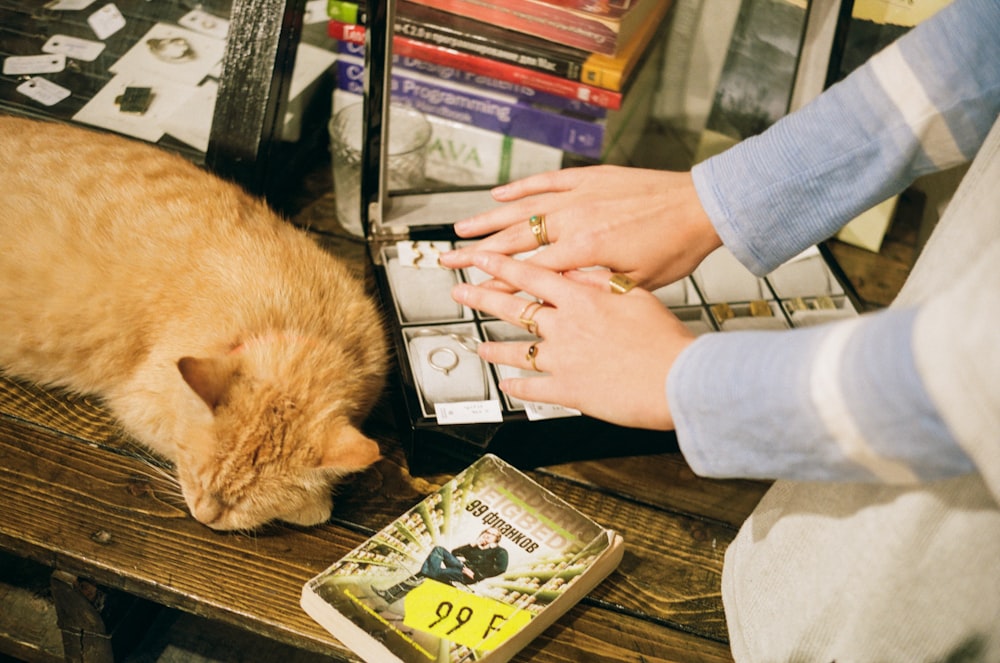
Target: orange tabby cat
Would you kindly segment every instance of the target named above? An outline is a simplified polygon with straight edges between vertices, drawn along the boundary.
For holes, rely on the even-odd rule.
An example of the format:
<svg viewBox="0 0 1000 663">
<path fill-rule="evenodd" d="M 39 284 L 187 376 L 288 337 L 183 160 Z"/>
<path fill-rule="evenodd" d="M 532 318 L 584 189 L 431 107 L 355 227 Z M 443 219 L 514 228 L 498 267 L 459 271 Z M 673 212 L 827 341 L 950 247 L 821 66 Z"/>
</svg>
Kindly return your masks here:
<svg viewBox="0 0 1000 663">
<path fill-rule="evenodd" d="M 247 529 L 275 519 L 308 526 L 327 520 L 332 507 L 331 486 L 340 476 L 366 468 L 380 457 L 378 445 L 357 430 L 383 387 L 387 348 L 378 311 L 346 267 L 318 247 L 305 233 L 280 220 L 265 204 L 175 155 L 134 141 L 60 125 L 0 116 L 0 358 L 0 368 L 13 375 L 102 397 L 132 436 L 174 463 L 184 496 L 194 518 L 215 529 Z"/>
</svg>

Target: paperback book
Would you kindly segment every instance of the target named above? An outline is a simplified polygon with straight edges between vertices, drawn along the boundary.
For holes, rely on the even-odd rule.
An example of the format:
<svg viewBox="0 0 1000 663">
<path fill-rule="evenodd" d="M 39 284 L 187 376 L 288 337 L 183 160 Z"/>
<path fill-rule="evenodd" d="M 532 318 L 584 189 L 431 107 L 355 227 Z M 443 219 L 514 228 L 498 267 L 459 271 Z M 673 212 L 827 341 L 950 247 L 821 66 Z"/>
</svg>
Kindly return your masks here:
<svg viewBox="0 0 1000 663">
<path fill-rule="evenodd" d="M 607 115 L 608 109 L 574 99 L 538 91 L 529 87 L 447 66 L 421 60 L 417 58 L 393 55 L 392 70 L 404 69 L 484 90 L 515 96 L 521 102 L 561 111 L 567 111 L 588 117 L 601 118 Z M 364 45 L 338 40 L 336 47 L 337 53 L 360 59 L 364 57 Z"/>
<path fill-rule="evenodd" d="M 395 34 L 453 50 L 459 53 L 489 57 L 502 62 L 616 91 L 623 89 L 667 12 L 670 3 L 656 3 L 651 13 L 631 38 L 624 44 L 617 55 L 611 56 L 574 48 L 527 34 L 411 2 L 397 2 Z M 341 21 L 366 24 L 366 0 L 330 0 L 328 7 L 331 18 Z"/>
<path fill-rule="evenodd" d="M 396 55 L 415 58 L 425 61 L 459 69 L 529 87 L 539 91 L 578 100 L 613 110 L 620 109 L 624 93 L 550 74 L 540 72 L 484 56 L 462 53 L 453 49 L 397 34 L 393 40 L 393 50 Z M 328 24 L 328 35 L 333 39 L 365 45 L 365 26 L 331 19 Z"/>
<path fill-rule="evenodd" d="M 521 32 L 588 51 L 610 55 L 617 54 L 648 19 L 657 7 L 669 5 L 671 0 L 637 0 L 626 8 L 599 2 L 593 3 L 582 9 L 553 4 L 547 0 L 506 0 L 502 3 L 485 0 L 412 0 L 413 2 Z"/>
<path fill-rule="evenodd" d="M 370 661 L 422 662 L 507 661 L 610 574 L 620 563 L 625 547 L 619 534 L 598 524 L 495 455 L 486 455 L 303 586 L 300 605 L 308 614 L 361 657 Z"/>
<path fill-rule="evenodd" d="M 652 106 L 652 97 L 660 58 L 651 57 L 643 66 L 621 109 L 607 113 L 606 117 L 599 119 L 549 109 L 521 102 L 517 97 L 472 87 L 405 69 L 393 68 L 391 94 L 393 103 L 408 105 L 428 115 L 446 118 L 512 137 L 539 143 L 592 160 L 622 164 L 627 163 L 646 126 Z M 362 59 L 340 54 L 337 63 L 337 88 L 362 95 L 364 88 L 364 65 Z"/>
</svg>

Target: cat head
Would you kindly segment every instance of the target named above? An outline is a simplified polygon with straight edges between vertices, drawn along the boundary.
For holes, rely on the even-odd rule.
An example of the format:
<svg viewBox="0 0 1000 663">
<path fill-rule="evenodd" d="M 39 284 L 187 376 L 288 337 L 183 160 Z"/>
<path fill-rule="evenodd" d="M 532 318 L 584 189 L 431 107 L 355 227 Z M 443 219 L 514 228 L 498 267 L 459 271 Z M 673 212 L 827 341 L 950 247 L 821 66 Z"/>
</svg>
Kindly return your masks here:
<svg viewBox="0 0 1000 663">
<path fill-rule="evenodd" d="M 183 357 L 177 364 L 182 377 L 211 412 L 211 423 L 191 439 L 178 441 L 177 473 L 186 502 L 194 518 L 217 530 L 251 529 L 275 519 L 299 525 L 313 525 L 327 521 L 332 509 L 331 487 L 344 475 L 363 470 L 381 458 L 377 444 L 359 431 L 351 421 L 356 415 L 347 396 L 330 398 L 329 389 L 321 391 L 327 398 L 317 398 L 315 387 L 271 369 L 262 374 L 253 357 L 243 354 L 208 358 Z"/>
</svg>

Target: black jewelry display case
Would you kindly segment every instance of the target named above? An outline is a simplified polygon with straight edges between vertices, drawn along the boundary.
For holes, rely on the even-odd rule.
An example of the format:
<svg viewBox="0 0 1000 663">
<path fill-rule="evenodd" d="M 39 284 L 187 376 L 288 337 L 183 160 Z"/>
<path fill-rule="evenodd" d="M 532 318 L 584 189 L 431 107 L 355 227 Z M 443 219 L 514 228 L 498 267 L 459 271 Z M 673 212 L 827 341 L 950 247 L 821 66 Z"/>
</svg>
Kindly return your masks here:
<svg viewBox="0 0 1000 663">
<path fill-rule="evenodd" d="M 452 223 L 496 204 L 484 188 L 388 192 L 387 160 L 392 42 L 388 28 L 394 21 L 394 1 L 368 2 L 369 16 L 366 35 L 364 117 L 361 165 L 361 215 L 375 280 L 389 326 L 396 358 L 393 389 L 398 425 L 412 467 L 421 470 L 455 470 L 489 451 L 519 466 L 532 467 L 587 458 L 664 452 L 677 449 L 674 433 L 622 428 L 557 406 L 516 401 L 499 391 L 498 378 L 529 371 L 485 364 L 476 353 L 476 345 L 483 340 L 534 339 L 526 329 L 462 307 L 450 298 L 451 287 L 460 281 L 476 282 L 485 276 L 475 270 L 448 271 L 437 264 L 436 255 L 461 241 L 453 234 Z M 740 329 L 774 329 L 804 326 L 855 313 L 858 308 L 821 251 L 806 252 L 763 279 L 752 275 L 724 248 L 710 256 L 690 277 L 653 293 L 697 334 Z"/>
</svg>

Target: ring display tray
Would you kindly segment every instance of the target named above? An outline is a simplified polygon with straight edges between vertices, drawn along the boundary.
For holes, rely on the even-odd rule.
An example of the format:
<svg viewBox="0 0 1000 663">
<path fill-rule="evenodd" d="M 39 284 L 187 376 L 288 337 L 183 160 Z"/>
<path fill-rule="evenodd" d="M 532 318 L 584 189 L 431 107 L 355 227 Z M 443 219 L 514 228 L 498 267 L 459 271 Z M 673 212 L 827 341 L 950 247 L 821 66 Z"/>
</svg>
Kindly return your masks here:
<svg viewBox="0 0 1000 663">
<path fill-rule="evenodd" d="M 499 391 L 500 378 L 528 373 L 517 368 L 487 364 L 478 357 L 475 347 L 483 341 L 533 339 L 526 329 L 461 306 L 449 296 L 456 282 L 479 282 L 486 276 L 474 269 L 450 270 L 439 267 L 436 256 L 461 242 L 451 230 L 454 222 L 495 205 L 486 188 L 388 192 L 384 149 L 388 142 L 390 40 L 388 26 L 393 24 L 394 1 L 371 2 L 365 54 L 366 87 L 361 165 L 361 222 L 366 235 L 374 278 L 385 312 L 395 352 L 393 403 L 401 436 L 412 467 L 422 470 L 455 470 L 468 464 L 485 453 L 492 453 L 525 468 L 589 458 L 664 452 L 678 449 L 674 434 L 619 427 L 552 404 L 520 402 Z M 697 334 L 744 329 L 788 329 L 857 313 L 851 297 L 819 249 L 805 252 L 762 279 L 752 275 L 724 248 L 710 255 L 691 276 L 653 293 Z"/>
</svg>

